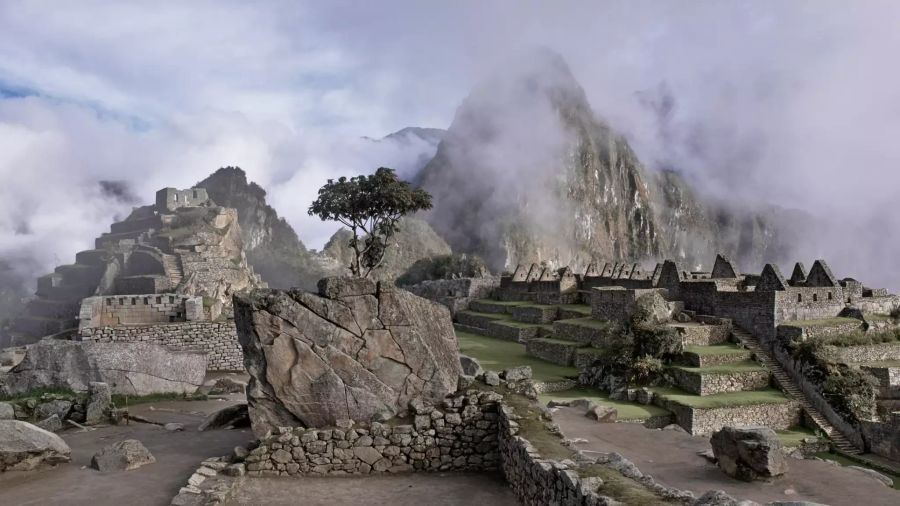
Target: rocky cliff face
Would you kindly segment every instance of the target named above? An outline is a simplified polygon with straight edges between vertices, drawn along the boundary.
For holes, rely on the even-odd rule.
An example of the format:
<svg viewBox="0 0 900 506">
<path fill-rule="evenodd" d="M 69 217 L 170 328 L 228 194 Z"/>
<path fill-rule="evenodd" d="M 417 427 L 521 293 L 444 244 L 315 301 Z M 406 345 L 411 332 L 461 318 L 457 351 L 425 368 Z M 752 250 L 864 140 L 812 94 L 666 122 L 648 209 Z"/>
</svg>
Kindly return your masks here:
<svg viewBox="0 0 900 506">
<path fill-rule="evenodd" d="M 694 264 L 711 261 L 718 249 L 738 259 L 768 257 L 778 250 L 774 229 L 764 215 L 752 213 L 738 215 L 717 204 L 705 201 L 675 172 L 648 171 L 641 163 L 625 139 L 595 115 L 582 89 L 561 57 L 545 51 L 477 86 L 459 108 L 432 161 L 422 171 L 419 182 L 435 196 L 435 206 L 427 219 L 455 251 L 482 255 L 493 269 L 508 269 L 519 263 L 538 261 L 582 267 L 592 260 L 639 260 L 672 257 Z"/>
<path fill-rule="evenodd" d="M 293 228 L 265 201 L 266 191 L 254 182 L 248 182 L 245 172 L 238 167 L 224 167 L 196 185 L 206 189 L 211 199 L 218 205 L 237 209 L 242 237 L 248 260 L 260 276 L 271 286 L 281 288 L 296 286 L 312 289 L 322 273 L 311 254 L 300 240 Z"/>
</svg>

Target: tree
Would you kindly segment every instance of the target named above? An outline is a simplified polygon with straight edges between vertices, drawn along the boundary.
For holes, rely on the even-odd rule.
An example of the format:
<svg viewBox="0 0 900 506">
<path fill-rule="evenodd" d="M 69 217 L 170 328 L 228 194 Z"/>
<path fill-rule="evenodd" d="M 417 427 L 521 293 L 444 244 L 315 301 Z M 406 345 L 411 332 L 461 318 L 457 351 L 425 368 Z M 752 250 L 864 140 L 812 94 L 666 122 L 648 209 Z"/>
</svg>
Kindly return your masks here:
<svg viewBox="0 0 900 506">
<path fill-rule="evenodd" d="M 349 244 L 354 253 L 354 258 L 349 268 L 354 276 L 366 277 L 382 263 L 391 236 L 397 231 L 397 222 L 401 217 L 414 212 L 432 208 L 431 195 L 422 189 L 414 188 L 407 182 L 400 180 L 392 169 L 381 167 L 373 174 L 328 181 L 318 192 L 318 197 L 309 208 L 308 214 L 324 220 L 338 221 L 348 227 L 353 235 Z"/>
</svg>

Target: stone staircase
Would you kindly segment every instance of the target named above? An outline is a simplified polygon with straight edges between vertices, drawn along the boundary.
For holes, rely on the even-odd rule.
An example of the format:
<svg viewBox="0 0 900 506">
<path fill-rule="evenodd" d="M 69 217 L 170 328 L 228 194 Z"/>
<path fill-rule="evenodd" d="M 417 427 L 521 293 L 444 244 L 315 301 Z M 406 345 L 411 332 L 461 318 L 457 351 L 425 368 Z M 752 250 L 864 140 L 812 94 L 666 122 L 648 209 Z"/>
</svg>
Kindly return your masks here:
<svg viewBox="0 0 900 506">
<path fill-rule="evenodd" d="M 790 397 L 797 401 L 809 417 L 831 440 L 836 450 L 852 455 L 859 455 L 863 453 L 856 446 L 830 423 L 809 401 L 795 381 L 791 378 L 781 365 L 759 342 L 757 338 L 748 332 L 736 326 L 732 328 L 732 334 L 740 343 L 754 354 L 757 361 L 770 370 L 779 387 Z"/>
<path fill-rule="evenodd" d="M 167 277 L 171 283 L 173 289 L 177 288 L 183 279 L 183 270 L 179 259 L 177 255 L 167 254 L 163 254 L 163 266 Z"/>
</svg>

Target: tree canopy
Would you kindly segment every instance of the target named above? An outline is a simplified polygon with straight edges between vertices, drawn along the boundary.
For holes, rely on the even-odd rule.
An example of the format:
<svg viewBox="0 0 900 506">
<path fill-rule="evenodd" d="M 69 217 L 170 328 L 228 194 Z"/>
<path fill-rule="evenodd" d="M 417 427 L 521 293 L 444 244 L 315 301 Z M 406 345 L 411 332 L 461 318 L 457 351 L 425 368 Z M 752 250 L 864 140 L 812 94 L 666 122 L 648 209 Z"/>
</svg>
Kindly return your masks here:
<svg viewBox="0 0 900 506">
<path fill-rule="evenodd" d="M 422 189 L 412 187 L 409 183 L 398 178 L 392 169 L 381 167 L 374 174 L 334 180 L 330 179 L 319 189 L 317 198 L 308 209 L 309 215 L 342 223 L 350 229 L 353 235 L 349 244 L 354 253 L 354 259 L 349 267 L 353 275 L 366 277 L 381 264 L 388 246 L 388 240 L 397 230 L 397 221 L 405 215 L 432 207 L 431 195 Z"/>
</svg>

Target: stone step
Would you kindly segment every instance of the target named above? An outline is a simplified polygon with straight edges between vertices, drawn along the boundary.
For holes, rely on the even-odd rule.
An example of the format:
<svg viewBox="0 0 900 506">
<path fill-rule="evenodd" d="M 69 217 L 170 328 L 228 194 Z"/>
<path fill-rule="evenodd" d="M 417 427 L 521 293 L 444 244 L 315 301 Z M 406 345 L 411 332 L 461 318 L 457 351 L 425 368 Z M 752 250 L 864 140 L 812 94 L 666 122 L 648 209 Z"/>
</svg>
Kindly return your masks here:
<svg viewBox="0 0 900 506">
<path fill-rule="evenodd" d="M 654 393 L 652 403 L 673 412 L 679 425 L 693 435 L 707 435 L 727 425 L 753 425 L 766 426 L 776 430 L 786 430 L 799 424 L 801 417 L 801 406 L 796 400 L 790 399 L 775 390 L 765 390 L 750 392 L 724 393 L 706 396 L 694 395 L 676 388 L 652 388 Z"/>
<path fill-rule="evenodd" d="M 509 319 L 508 315 L 495 313 L 483 313 L 470 310 L 460 311 L 456 313 L 456 318 L 459 323 L 467 326 L 481 328 L 486 328 L 490 322 L 500 319 Z"/>
<path fill-rule="evenodd" d="M 599 344 L 607 342 L 614 333 L 612 331 L 616 325 L 588 317 L 554 321 L 552 325 L 554 330 L 554 337 L 561 339 L 597 346 Z"/>
<path fill-rule="evenodd" d="M 770 386 L 770 372 L 765 368 L 753 362 L 748 361 L 740 363 L 721 365 L 701 368 L 678 366 L 672 366 L 667 369 L 669 373 L 674 379 L 677 387 L 692 394 L 703 396 L 734 392 L 745 392 L 765 389 Z"/>
<path fill-rule="evenodd" d="M 594 362 L 602 356 L 603 351 L 597 348 L 587 346 L 578 349 L 575 354 L 573 366 L 579 369 L 579 370 L 584 369 L 594 364 Z"/>
<path fill-rule="evenodd" d="M 559 311 L 557 306 L 547 305 L 523 305 L 519 306 L 513 306 L 511 310 L 512 319 L 519 322 L 528 323 L 541 324 L 550 323 L 558 319 Z"/>
<path fill-rule="evenodd" d="M 681 337 L 684 346 L 701 345 L 701 346 L 727 343 L 730 335 L 730 326 L 726 325 L 712 325 L 694 322 L 680 323 L 673 322 L 666 325 L 675 329 Z"/>
<path fill-rule="evenodd" d="M 505 320 L 493 320 L 488 323 L 486 329 L 488 336 L 517 342 L 524 344 L 533 339 L 552 336 L 552 330 L 549 326 L 522 324 L 524 323 Z"/>
<path fill-rule="evenodd" d="M 833 446 L 853 455 L 862 454 L 861 450 L 832 425 L 809 401 L 799 387 L 776 360 L 761 346 L 757 338 L 743 329 L 734 326 L 731 334 L 744 346 L 750 350 L 758 361 L 772 372 L 776 383 L 793 399 L 801 405 L 803 410 L 819 429 L 826 433 L 832 441 Z"/>
<path fill-rule="evenodd" d="M 730 343 L 726 343 L 717 345 L 699 346 L 694 345 L 686 346 L 681 356 L 682 362 L 686 365 L 694 367 L 705 367 L 746 361 L 752 358 L 752 352 L 746 349 Z"/>
<path fill-rule="evenodd" d="M 591 317 L 591 309 L 590 305 L 582 304 L 564 304 L 558 306 L 559 310 L 558 319 L 574 319 L 586 317 Z"/>
<path fill-rule="evenodd" d="M 480 299 L 469 302 L 469 310 L 482 313 L 491 313 L 504 314 L 511 313 L 513 307 L 521 303 L 516 303 L 488 300 L 490 299 Z"/>
<path fill-rule="evenodd" d="M 95 266 L 99 267 L 101 266 L 105 266 L 107 257 L 110 255 L 106 250 L 93 249 L 95 250 L 87 250 L 76 253 L 76 264 Z"/>
<path fill-rule="evenodd" d="M 526 341 L 526 351 L 528 355 L 559 365 L 566 366 L 571 366 L 574 362 L 575 356 L 578 349 L 587 345 L 581 343 L 551 338 L 537 338 Z"/>
<path fill-rule="evenodd" d="M 104 266 L 78 264 L 63 265 L 56 267 L 54 271 L 62 276 L 62 281 L 61 285 L 94 285 L 98 284 L 104 272 Z"/>
</svg>

